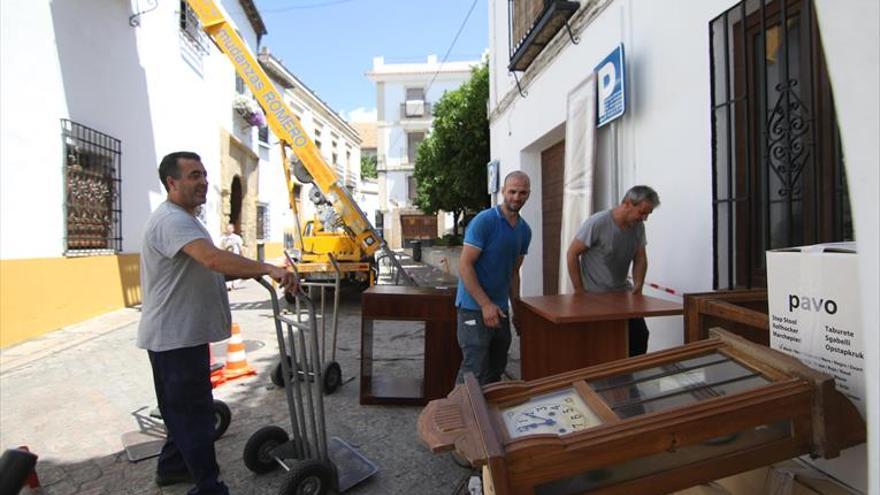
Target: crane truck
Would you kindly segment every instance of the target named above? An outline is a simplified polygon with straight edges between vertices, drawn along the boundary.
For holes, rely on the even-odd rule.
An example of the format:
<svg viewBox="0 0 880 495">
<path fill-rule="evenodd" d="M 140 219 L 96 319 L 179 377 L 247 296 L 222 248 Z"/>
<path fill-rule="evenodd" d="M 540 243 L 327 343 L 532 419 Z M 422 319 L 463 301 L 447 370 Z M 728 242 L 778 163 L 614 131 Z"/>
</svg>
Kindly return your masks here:
<svg viewBox="0 0 880 495">
<path fill-rule="evenodd" d="M 352 257 L 373 257 L 378 252 L 390 261 L 397 282 L 415 285 L 385 241 L 378 234 L 335 172 L 323 159 L 318 149 L 305 132 L 292 111 L 225 14 L 214 0 L 186 0 L 200 21 L 202 29 L 220 50 L 227 56 L 266 114 L 268 126 L 280 140 L 283 168 L 290 206 L 298 219 L 294 177 L 303 182 L 309 182 L 318 188 L 312 199 L 321 208 L 321 227 L 313 223 L 311 232 L 300 230 L 300 245 L 305 253 L 296 268 L 305 275 L 332 270 L 329 256 L 341 254 L 343 263 Z M 333 231 L 341 231 L 344 236 L 334 236 Z M 287 150 L 291 150 L 294 154 L 288 159 Z"/>
</svg>

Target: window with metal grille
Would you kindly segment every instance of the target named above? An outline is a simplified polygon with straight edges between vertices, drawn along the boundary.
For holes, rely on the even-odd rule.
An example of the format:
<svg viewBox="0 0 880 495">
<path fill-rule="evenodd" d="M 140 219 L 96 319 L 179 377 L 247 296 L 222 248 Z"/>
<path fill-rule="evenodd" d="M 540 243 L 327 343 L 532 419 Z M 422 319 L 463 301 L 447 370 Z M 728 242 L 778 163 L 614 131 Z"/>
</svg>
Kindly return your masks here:
<svg viewBox="0 0 880 495">
<path fill-rule="evenodd" d="M 235 79 L 235 90 L 237 94 L 244 95 L 246 91 L 246 87 L 244 79 L 240 75 L 236 74 Z"/>
<path fill-rule="evenodd" d="M 257 206 L 256 237 L 259 240 L 264 240 L 268 238 L 269 230 L 269 212 L 268 205 L 264 203 L 258 203 Z"/>
<path fill-rule="evenodd" d="M 408 194 L 408 200 L 414 200 L 418 197 L 417 185 L 418 187 L 418 182 L 415 176 L 407 176 Z"/>
<path fill-rule="evenodd" d="M 730 9 L 710 22 L 713 190 L 714 285 L 717 289 L 766 287 L 765 252 L 771 249 L 853 239 L 852 221 L 842 152 L 829 80 L 811 0 L 747 0 Z"/>
<path fill-rule="evenodd" d="M 209 53 L 209 47 L 207 37 L 201 28 L 200 22 L 196 14 L 189 5 L 186 0 L 180 0 L 179 20 L 180 32 L 181 36 L 186 40 L 192 49 L 199 55 L 205 55 Z"/>
<path fill-rule="evenodd" d="M 121 178 L 120 174 L 121 160 L 121 141 L 106 134 L 63 118 L 61 124 L 65 155 L 63 168 L 65 189 L 65 247 L 67 255 L 79 255 L 117 253 L 121 251 L 122 244 L 121 229 Z"/>
<path fill-rule="evenodd" d="M 268 126 L 263 126 L 258 128 L 258 136 L 259 142 L 268 144 L 269 140 L 269 130 Z"/>
<path fill-rule="evenodd" d="M 408 132 L 407 135 L 407 158 L 409 164 L 415 164 L 417 156 L 417 151 L 418 147 L 425 138 L 425 132 Z"/>
<path fill-rule="evenodd" d="M 409 88 L 406 88 L 406 101 L 425 101 L 425 92 L 424 88 L 420 87 L 413 87 Z"/>
<path fill-rule="evenodd" d="M 540 53 L 560 30 L 564 27 L 571 33 L 567 22 L 580 7 L 580 2 L 563 0 L 508 0 L 508 17 L 510 62 L 508 68 L 512 71 L 525 71 Z"/>
</svg>

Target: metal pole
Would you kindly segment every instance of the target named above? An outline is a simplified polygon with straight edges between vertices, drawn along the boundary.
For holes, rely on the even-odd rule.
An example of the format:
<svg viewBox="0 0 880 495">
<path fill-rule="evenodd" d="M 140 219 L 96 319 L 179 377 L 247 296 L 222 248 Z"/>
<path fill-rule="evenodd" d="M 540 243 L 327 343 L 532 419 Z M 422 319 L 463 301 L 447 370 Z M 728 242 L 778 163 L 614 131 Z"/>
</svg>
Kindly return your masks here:
<svg viewBox="0 0 880 495">
<path fill-rule="evenodd" d="M 335 361 L 337 343 L 338 327 L 338 316 L 340 296 L 341 274 L 340 268 L 334 256 L 330 253 L 329 257 L 335 271 L 335 277 L 334 296 L 332 320 L 332 338 L 331 361 Z"/>
</svg>

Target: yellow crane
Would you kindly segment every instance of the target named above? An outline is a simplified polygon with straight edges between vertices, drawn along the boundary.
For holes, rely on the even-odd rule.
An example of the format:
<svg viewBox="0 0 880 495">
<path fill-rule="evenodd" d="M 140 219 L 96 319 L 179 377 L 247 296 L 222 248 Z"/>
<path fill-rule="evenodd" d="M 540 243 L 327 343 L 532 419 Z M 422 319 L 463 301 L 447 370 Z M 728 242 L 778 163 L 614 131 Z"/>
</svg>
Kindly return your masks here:
<svg viewBox="0 0 880 495">
<path fill-rule="evenodd" d="M 348 190 L 321 156 L 319 150 L 304 131 L 294 114 L 225 14 L 213 0 L 186 0 L 200 21 L 202 29 L 228 58 L 266 113 L 268 126 L 281 142 L 282 160 L 291 209 L 297 219 L 294 176 L 292 168 L 302 166 L 297 175 L 303 182 L 311 182 L 318 188 L 321 197 L 312 199 L 326 206 L 320 224 L 313 222 L 309 240 L 299 228 L 303 258 L 297 264 L 297 269 L 304 274 L 333 273 L 330 255 L 340 261 L 339 265 L 345 271 L 370 273 L 369 264 L 362 261 L 381 250 L 393 265 L 398 282 L 415 285 L 385 241 L 381 239 Z M 297 159 L 288 159 L 287 150 L 291 150 Z M 344 236 L 335 233 L 333 229 L 340 229 Z"/>
</svg>

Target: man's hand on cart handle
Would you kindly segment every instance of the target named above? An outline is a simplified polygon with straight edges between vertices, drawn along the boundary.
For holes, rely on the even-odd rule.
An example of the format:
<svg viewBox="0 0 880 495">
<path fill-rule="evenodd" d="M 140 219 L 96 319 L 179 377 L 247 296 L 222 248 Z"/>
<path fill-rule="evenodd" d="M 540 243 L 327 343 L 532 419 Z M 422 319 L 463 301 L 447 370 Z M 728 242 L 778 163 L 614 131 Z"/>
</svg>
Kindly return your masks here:
<svg viewBox="0 0 880 495">
<path fill-rule="evenodd" d="M 297 275 L 283 267 L 280 267 L 272 265 L 268 265 L 268 275 L 279 284 L 279 286 L 287 292 L 292 293 L 298 290 L 299 282 Z"/>
</svg>

